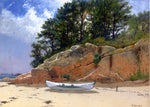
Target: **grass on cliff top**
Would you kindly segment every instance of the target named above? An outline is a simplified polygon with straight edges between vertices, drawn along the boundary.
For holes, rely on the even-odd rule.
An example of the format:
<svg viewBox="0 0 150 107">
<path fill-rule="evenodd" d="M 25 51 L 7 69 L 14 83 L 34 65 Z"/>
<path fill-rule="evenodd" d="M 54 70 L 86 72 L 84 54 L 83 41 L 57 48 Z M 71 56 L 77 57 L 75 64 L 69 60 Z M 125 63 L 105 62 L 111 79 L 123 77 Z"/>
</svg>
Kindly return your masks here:
<svg viewBox="0 0 150 107">
<path fill-rule="evenodd" d="M 104 45 L 102 46 L 106 45 L 111 46 L 118 48 L 123 48 L 127 46 L 135 44 L 135 43 L 141 39 L 149 39 L 149 34 L 147 33 L 141 33 L 137 34 L 137 35 L 133 37 L 134 36 L 124 35 L 126 36 L 122 35 L 118 38 L 116 40 L 106 41 L 103 37 L 99 37 L 93 40 L 88 40 L 83 43 L 86 43 L 88 42 L 96 45 Z"/>
<path fill-rule="evenodd" d="M 80 46 L 85 47 L 85 43 L 91 43 L 95 45 L 107 46 L 111 46 L 117 48 L 123 48 L 128 46 L 133 45 L 137 42 L 142 39 L 147 39 L 145 40 L 149 39 L 149 33 L 145 33 L 141 32 L 143 33 L 138 33 L 138 34 L 134 36 L 132 35 L 120 35 L 117 39 L 113 40 L 105 40 L 105 38 L 103 37 L 99 37 L 95 39 L 87 39 L 82 42 L 81 42 L 77 44 L 73 44 L 76 45 L 82 45 Z M 69 46 L 64 49 L 62 50 L 65 51 L 67 50 L 70 49 L 71 46 Z"/>
<path fill-rule="evenodd" d="M 130 74 L 130 80 L 132 81 L 145 79 L 149 78 L 149 72 L 144 73 L 144 71 L 141 71 L 139 68 L 137 72 L 132 74 L 131 76 Z"/>
</svg>

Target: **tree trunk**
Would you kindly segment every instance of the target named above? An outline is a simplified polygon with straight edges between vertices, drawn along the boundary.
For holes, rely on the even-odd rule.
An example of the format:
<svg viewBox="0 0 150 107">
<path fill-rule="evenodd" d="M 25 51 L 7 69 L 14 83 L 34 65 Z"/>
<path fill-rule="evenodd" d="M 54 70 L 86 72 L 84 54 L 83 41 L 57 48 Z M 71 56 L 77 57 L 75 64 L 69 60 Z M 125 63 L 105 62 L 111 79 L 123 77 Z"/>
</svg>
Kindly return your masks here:
<svg viewBox="0 0 150 107">
<path fill-rule="evenodd" d="M 80 40 L 79 41 L 81 42 L 83 38 L 83 14 L 81 14 L 81 20 L 80 33 Z"/>
<path fill-rule="evenodd" d="M 116 24 L 115 20 L 115 16 L 114 14 L 113 26 L 112 38 L 114 41 L 115 37 L 115 26 L 116 28 L 115 24 Z"/>
</svg>

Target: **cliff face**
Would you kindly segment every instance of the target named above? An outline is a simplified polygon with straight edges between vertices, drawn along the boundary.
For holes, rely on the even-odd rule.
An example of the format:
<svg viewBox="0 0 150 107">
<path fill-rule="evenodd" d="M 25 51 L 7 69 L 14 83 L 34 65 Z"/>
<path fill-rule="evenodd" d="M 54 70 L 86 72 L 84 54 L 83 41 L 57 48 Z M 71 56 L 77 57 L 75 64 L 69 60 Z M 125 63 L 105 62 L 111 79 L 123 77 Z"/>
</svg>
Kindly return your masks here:
<svg viewBox="0 0 150 107">
<path fill-rule="evenodd" d="M 135 44 L 124 48 L 118 49 L 115 48 L 110 46 L 98 46 L 88 43 L 87 43 L 83 46 L 76 45 L 72 47 L 68 50 L 57 54 L 48 59 L 45 60 L 43 64 L 42 64 L 36 68 L 32 69 L 31 72 L 19 76 L 11 82 L 15 83 L 37 83 L 35 84 L 44 83 L 46 79 L 47 80 L 56 81 L 66 81 L 66 78 L 62 78 L 62 75 L 67 74 L 71 75 L 70 76 L 70 81 L 83 81 L 81 80 L 91 81 L 110 82 L 129 80 L 130 75 L 137 71 L 139 68 L 143 71 L 145 72 L 149 72 L 149 41 L 147 40 L 141 40 Z M 93 61 L 94 53 L 98 53 L 101 54 L 106 53 L 105 55 L 97 65 L 95 65 Z"/>
</svg>

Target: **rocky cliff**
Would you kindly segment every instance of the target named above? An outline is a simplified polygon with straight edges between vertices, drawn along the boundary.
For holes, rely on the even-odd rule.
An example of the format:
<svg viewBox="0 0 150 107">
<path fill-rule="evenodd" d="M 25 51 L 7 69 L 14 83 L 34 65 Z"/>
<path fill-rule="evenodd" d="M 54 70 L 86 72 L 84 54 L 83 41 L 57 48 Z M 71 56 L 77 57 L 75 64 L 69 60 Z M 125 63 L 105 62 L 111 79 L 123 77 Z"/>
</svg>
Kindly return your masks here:
<svg viewBox="0 0 150 107">
<path fill-rule="evenodd" d="M 71 47 L 70 49 L 56 54 L 50 58 L 45 60 L 43 64 L 40 65 L 36 68 L 32 69 L 29 73 L 23 74 L 17 77 L 17 78 L 11 81 L 14 83 L 20 83 L 37 84 L 41 84 L 45 82 L 45 80 L 58 81 L 67 81 L 67 79 L 62 77 L 65 73 L 66 74 L 70 76 L 69 80 L 72 81 L 97 81 L 105 83 L 108 82 L 112 82 L 129 80 L 129 77 L 140 68 L 141 70 L 145 72 L 149 72 L 149 41 L 147 40 L 141 40 L 136 43 L 136 44 L 123 48 L 117 49 L 113 47 L 109 46 L 98 46 L 88 43 L 87 42 L 84 46 L 76 45 Z M 99 63 L 96 66 L 93 61 L 94 53 L 98 53 L 101 54 L 106 53 Z"/>
</svg>

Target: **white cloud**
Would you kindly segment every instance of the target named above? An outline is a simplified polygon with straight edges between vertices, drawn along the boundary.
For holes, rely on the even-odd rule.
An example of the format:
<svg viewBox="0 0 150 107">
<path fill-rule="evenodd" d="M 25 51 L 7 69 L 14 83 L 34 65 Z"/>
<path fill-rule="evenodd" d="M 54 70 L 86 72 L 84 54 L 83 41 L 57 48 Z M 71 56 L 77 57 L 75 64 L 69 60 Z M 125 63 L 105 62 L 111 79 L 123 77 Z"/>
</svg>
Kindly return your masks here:
<svg viewBox="0 0 150 107">
<path fill-rule="evenodd" d="M 51 11 L 48 11 L 48 9 L 44 9 L 44 12 L 42 16 L 46 18 L 52 18 L 54 16 L 55 10 Z"/>
<path fill-rule="evenodd" d="M 41 0 L 44 2 L 50 3 L 48 4 L 51 5 L 52 7 L 52 5 L 58 8 L 59 7 L 63 6 L 63 4 L 67 2 L 71 2 L 71 0 Z"/>
<path fill-rule="evenodd" d="M 42 0 L 38 1 L 40 3 L 41 3 L 40 5 L 33 7 L 32 3 L 29 2 L 37 2 L 36 0 L 30 1 L 26 0 L 23 6 L 23 7 L 27 9 L 27 13 L 22 17 L 17 17 L 8 10 L 6 9 L 2 9 L 2 11 L 0 15 L 0 33 L 8 36 L 12 36 L 20 40 L 31 43 L 35 40 L 36 33 L 41 31 L 41 27 L 45 20 L 47 20 L 47 18 L 52 18 L 54 16 L 55 10 L 61 6 L 66 2 L 72 1 L 70 0 Z M 43 10 L 43 13 L 37 13 L 37 7 Z M 49 11 L 50 7 L 52 11 Z M 11 4 L 10 5 L 10 6 L 14 4 L 15 3 Z"/>
<path fill-rule="evenodd" d="M 60 6 L 64 6 L 62 5 L 67 2 L 71 2 L 73 0 L 37 0 L 39 1 L 35 0 L 25 0 L 23 6 L 24 8 L 28 9 L 34 6 L 37 10 L 44 11 L 47 9 L 50 10 L 48 9 L 53 10 L 57 10 L 57 8 L 62 7 Z"/>
<path fill-rule="evenodd" d="M 12 36 L 18 39 L 20 39 L 26 42 L 33 42 L 35 37 L 38 31 L 39 33 L 42 25 L 47 18 L 51 18 L 54 16 L 55 10 L 61 6 L 66 2 L 70 2 L 72 0 L 40 0 L 37 2 L 41 3 L 36 7 L 34 8 L 31 2 L 36 2 L 38 1 L 36 0 L 31 0 L 33 1 L 26 0 L 23 6 L 24 8 L 28 9 L 27 13 L 22 17 L 17 17 L 12 14 L 11 11 L 10 11 L 6 9 L 2 9 L 2 11 L 0 15 L 0 33 L 5 35 Z M 137 13 L 139 11 L 147 8 L 148 4 L 145 2 L 149 0 L 140 1 L 136 0 L 126 0 L 129 1 L 132 6 L 133 4 L 133 9 L 131 10 L 135 13 Z M 43 13 L 39 15 L 37 15 L 37 12 L 35 8 L 37 8 L 37 7 L 42 9 L 43 11 Z M 14 3 L 13 3 L 8 6 L 14 5 Z M 52 11 L 49 11 L 50 7 Z"/>
<path fill-rule="evenodd" d="M 67 2 L 71 2 L 73 0 L 38 0 L 38 4 L 37 7 L 40 8 L 45 9 L 43 8 L 55 9 L 55 10 L 60 7 L 64 5 L 63 4 Z M 26 0 L 26 5 L 27 3 L 29 7 L 30 5 L 31 7 L 32 3 L 34 3 L 32 4 L 37 3 L 37 0 L 28 1 Z"/>
<path fill-rule="evenodd" d="M 150 5 L 149 0 L 125 0 L 129 2 L 129 5 L 133 6 L 132 7 L 131 11 L 132 9 L 132 14 L 138 14 L 139 12 L 143 12 L 145 9 L 146 11 L 150 10 L 149 5 L 149 3 Z"/>
<path fill-rule="evenodd" d="M 0 2 L 0 8 L 2 8 L 4 9 L 0 10 L 0 37 L 13 38 L 12 41 L 16 41 L 14 42 L 9 41 L 5 41 L 6 43 L 11 45 L 6 45 L 0 42 L 2 47 L 3 48 L 0 47 L 1 52 L 0 55 L 0 73 L 4 73 L 2 72 L 8 73 L 27 72 L 32 68 L 29 65 L 32 59 L 29 56 L 31 48 L 30 45 L 35 39 L 37 32 L 40 32 L 41 28 L 42 25 L 47 18 L 51 18 L 54 16 L 55 10 L 64 4 L 64 2 L 71 1 L 69 0 L 26 0 L 24 4 L 23 3 L 23 8 L 27 10 L 26 14 L 23 16 L 19 17 L 15 16 L 12 12 L 7 9 L 12 6 L 17 6 L 16 3 L 13 3 L 9 5 L 10 6 L 4 8 L 3 3 Z M 29 47 L 23 46 L 21 46 L 27 43 L 30 46 L 27 46 Z M 20 44 L 20 40 L 24 41 L 26 43 Z M 36 2 L 40 3 L 36 5 L 35 4 Z M 11 44 L 16 44 L 18 45 L 13 45 Z M 21 48 L 18 47 L 19 44 Z M 18 44 L 17 42 L 19 40 L 19 42 Z M 17 39 L 19 39 L 18 40 L 14 40 Z M 48 11 L 51 10 L 53 11 Z"/>
<path fill-rule="evenodd" d="M 37 16 L 36 13 L 35 9 L 33 7 L 31 8 L 27 11 L 27 12 L 24 17 L 16 17 L 9 11 L 5 9 L 3 9 L 1 14 L 0 17 L 0 33 L 3 34 L 10 36 L 14 36 L 15 38 L 20 39 L 26 42 L 33 42 L 36 34 L 38 33 L 36 32 L 40 32 L 42 24 L 43 24 L 46 19 L 52 17 L 52 13 L 47 10 L 43 14 L 45 17 L 44 18 L 40 17 Z"/>
<path fill-rule="evenodd" d="M 7 9 L 14 5 L 16 3 L 14 2 L 10 3 L 7 7 Z"/>
<path fill-rule="evenodd" d="M 23 8 L 30 9 L 28 8 L 32 8 L 31 7 L 28 1 L 26 0 L 23 5 Z"/>
</svg>

